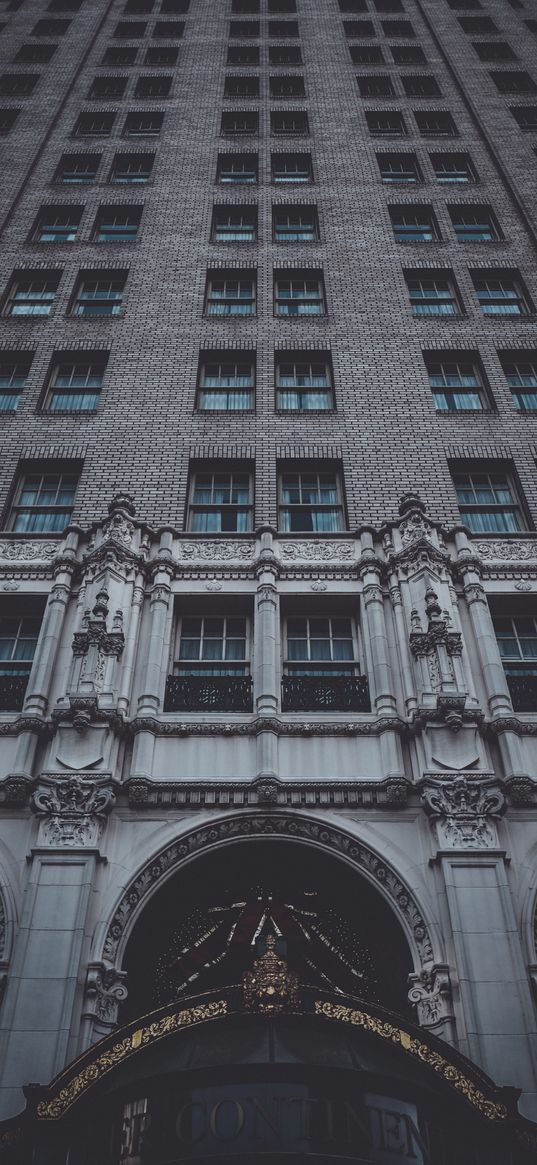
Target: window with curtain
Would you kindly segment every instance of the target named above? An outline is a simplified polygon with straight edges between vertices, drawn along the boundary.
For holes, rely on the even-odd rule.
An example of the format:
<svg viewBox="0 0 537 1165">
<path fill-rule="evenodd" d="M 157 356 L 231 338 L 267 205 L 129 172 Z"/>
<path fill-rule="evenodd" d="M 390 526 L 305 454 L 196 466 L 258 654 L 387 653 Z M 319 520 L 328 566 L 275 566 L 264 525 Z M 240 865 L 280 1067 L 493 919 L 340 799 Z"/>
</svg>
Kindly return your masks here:
<svg viewBox="0 0 537 1165">
<path fill-rule="evenodd" d="M 287 243 L 292 242 L 316 242 L 319 237 L 319 229 L 317 208 L 313 206 L 291 206 L 273 206 L 273 238 L 275 242 Z"/>
<path fill-rule="evenodd" d="M 494 616 L 493 621 L 499 649 L 505 671 L 509 675 L 537 675 L 537 619 L 533 616 Z"/>
<path fill-rule="evenodd" d="M 188 517 L 188 529 L 198 533 L 244 533 L 252 530 L 253 506 L 253 486 L 251 473 L 236 471 L 211 472 L 197 471 L 193 476 L 190 491 L 190 499 Z"/>
<path fill-rule="evenodd" d="M 511 391 L 515 405 L 521 411 L 532 411 L 537 410 L 537 352 L 520 352 L 511 354 L 499 354 L 507 383 Z"/>
<path fill-rule="evenodd" d="M 93 411 L 98 407 L 107 362 L 102 356 L 91 359 L 91 353 L 86 353 L 82 359 L 69 357 L 58 360 L 54 365 L 50 376 L 46 401 L 46 409 L 52 411 Z"/>
<path fill-rule="evenodd" d="M 274 311 L 277 316 L 317 316 L 326 314 L 326 302 L 322 272 L 311 271 L 307 273 L 287 272 L 275 272 L 274 287 Z"/>
<path fill-rule="evenodd" d="M 7 411 L 15 411 L 18 406 L 22 392 L 26 386 L 34 354 L 33 352 L 16 352 L 12 353 L 2 352 L 0 359 L 0 410 Z"/>
<path fill-rule="evenodd" d="M 257 207 L 239 206 L 214 206 L 213 212 L 211 239 L 215 243 L 250 243 L 255 242 L 257 235 Z"/>
<path fill-rule="evenodd" d="M 478 358 L 470 353 L 460 357 L 455 354 L 451 357 L 445 357 L 440 354 L 432 353 L 424 356 L 436 410 L 442 411 L 481 410 L 489 405 L 484 384 L 484 376 Z"/>
<path fill-rule="evenodd" d="M 280 530 L 285 533 L 335 533 L 344 529 L 344 521 L 341 480 L 339 474 L 332 472 L 305 471 L 282 471 L 279 482 L 279 522 Z"/>
<path fill-rule="evenodd" d="M 517 533 L 525 528 L 525 524 L 516 488 L 510 474 L 504 471 L 473 470 L 469 472 L 455 472 L 453 476 L 462 522 L 469 527 L 472 532 L 480 534 Z"/>
<path fill-rule="evenodd" d="M 414 316 L 455 316 L 460 314 L 460 301 L 454 278 L 451 272 L 444 273 L 435 271 L 412 272 L 406 271 L 405 277 L 409 293 L 411 311 Z"/>
<path fill-rule="evenodd" d="M 62 272 L 54 271 L 47 272 L 36 272 L 33 276 L 29 273 L 24 272 L 15 278 L 10 287 L 4 311 L 7 316 L 17 317 L 24 316 L 49 316 L 52 311 Z"/>
<path fill-rule="evenodd" d="M 471 273 L 478 302 L 484 315 L 523 316 L 530 314 L 533 310 L 528 294 L 518 273 L 499 270 L 498 271 L 482 272 L 476 271 Z"/>
<path fill-rule="evenodd" d="M 200 411 L 220 410 L 224 411 L 249 410 L 254 407 L 255 373 L 255 363 L 251 356 L 245 353 L 241 359 L 229 359 L 229 354 L 223 354 L 220 359 L 215 353 L 201 359 L 199 368 L 197 406 Z"/>
<path fill-rule="evenodd" d="M 70 522 L 79 475 L 67 472 L 28 472 L 21 475 L 17 485 L 11 511 L 9 529 L 21 533 L 62 532 Z"/>
<path fill-rule="evenodd" d="M 276 382 L 276 405 L 280 410 L 291 411 L 330 410 L 334 407 L 332 367 L 328 354 L 316 353 L 315 358 L 311 359 L 309 354 L 304 353 L 302 358 L 290 353 L 278 355 L 275 362 Z"/>
<path fill-rule="evenodd" d="M 254 315 L 256 311 L 256 281 L 255 276 L 244 272 L 240 278 L 219 272 L 217 273 L 208 273 L 206 286 L 205 301 L 205 314 L 209 317 L 241 317 Z"/>
<path fill-rule="evenodd" d="M 21 611 L 10 614 L 0 614 L 0 676 L 29 676 L 40 630 L 41 618 L 29 615 Z"/>
<path fill-rule="evenodd" d="M 243 676 L 249 674 L 248 646 L 248 627 L 246 618 L 225 616 L 219 617 L 185 617 L 181 619 L 179 630 L 179 641 L 177 658 L 174 664 L 174 674 L 178 676 Z"/>
<path fill-rule="evenodd" d="M 284 666 L 285 674 L 292 676 L 346 676 L 358 674 L 357 651 L 356 637 L 351 619 L 343 617 L 289 617 L 286 621 L 285 633 L 286 655 Z"/>
</svg>

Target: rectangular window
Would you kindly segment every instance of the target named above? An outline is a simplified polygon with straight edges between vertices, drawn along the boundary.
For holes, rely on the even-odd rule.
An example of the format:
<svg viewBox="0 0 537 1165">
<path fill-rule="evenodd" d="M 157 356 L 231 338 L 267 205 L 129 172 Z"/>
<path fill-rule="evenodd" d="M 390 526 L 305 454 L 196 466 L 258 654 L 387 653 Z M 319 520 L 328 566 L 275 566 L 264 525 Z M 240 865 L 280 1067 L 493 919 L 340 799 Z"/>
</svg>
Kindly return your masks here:
<svg viewBox="0 0 537 1165">
<path fill-rule="evenodd" d="M 365 117 L 369 131 L 372 136 L 395 137 L 405 136 L 407 132 L 403 114 L 398 110 L 366 110 Z"/>
<path fill-rule="evenodd" d="M 34 354 L 33 352 L 12 352 L 2 351 L 0 355 L 0 410 L 12 412 L 17 409 L 22 392 L 26 386 Z"/>
<path fill-rule="evenodd" d="M 28 44 L 23 44 L 14 57 L 14 63 L 19 64 L 48 64 L 57 50 L 58 45 L 54 44 L 30 43 Z"/>
<path fill-rule="evenodd" d="M 45 18 L 38 21 L 31 30 L 31 35 L 36 36 L 41 36 L 51 38 L 62 36 L 67 32 L 72 21 L 68 19 L 49 19 Z"/>
<path fill-rule="evenodd" d="M 537 132 L 537 105 L 526 105 L 524 106 L 511 106 L 510 110 L 520 129 L 526 132 Z"/>
<path fill-rule="evenodd" d="M 477 176 L 473 162 L 468 154 L 462 153 L 430 153 L 429 155 L 435 176 L 438 182 L 444 185 L 473 183 L 477 181 Z"/>
<path fill-rule="evenodd" d="M 98 171 L 102 158 L 102 154 L 98 153 L 90 154 L 63 154 L 53 181 L 65 184 L 88 184 L 96 181 Z"/>
<path fill-rule="evenodd" d="M 296 12 L 296 0 L 267 0 L 267 10 L 269 14 L 276 14 L 278 13 L 291 15 Z"/>
<path fill-rule="evenodd" d="M 419 317 L 437 316 L 448 317 L 458 316 L 461 312 L 461 305 L 457 287 L 452 273 L 444 271 L 415 271 L 406 271 L 405 276 L 409 294 L 412 315 Z"/>
<path fill-rule="evenodd" d="M 155 158 L 155 153 L 119 153 L 115 155 L 109 181 L 115 184 L 144 184 L 150 181 Z"/>
<path fill-rule="evenodd" d="M 518 352 L 498 352 L 506 380 L 512 394 L 514 403 L 520 412 L 537 410 L 537 352 L 531 351 L 520 351 Z"/>
<path fill-rule="evenodd" d="M 476 204 L 464 205 L 460 204 L 447 207 L 458 242 L 465 243 L 495 242 L 503 238 L 495 216 L 490 207 Z"/>
<path fill-rule="evenodd" d="M 476 17 L 470 16 L 468 17 L 459 17 L 458 22 L 462 30 L 469 35 L 494 35 L 499 34 L 499 30 L 494 22 L 490 17 L 484 16 L 478 16 Z"/>
<path fill-rule="evenodd" d="M 248 38 L 257 38 L 260 34 L 260 22 L 257 20 L 247 21 L 249 20 L 231 20 L 229 26 L 229 34 L 231 38 L 241 39 Z"/>
<path fill-rule="evenodd" d="M 382 182 L 391 185 L 399 184 L 414 185 L 422 181 L 422 175 L 415 154 L 407 153 L 377 153 L 376 156 Z"/>
<path fill-rule="evenodd" d="M 406 39 L 414 39 L 416 34 L 412 24 L 406 20 L 382 20 L 381 23 L 384 35 L 389 38 L 392 37 Z"/>
<path fill-rule="evenodd" d="M 41 272 L 29 272 L 23 271 L 15 274 L 9 290 L 4 309 L 4 314 L 11 317 L 34 316 L 49 316 L 52 311 L 62 272 L 57 271 Z"/>
<path fill-rule="evenodd" d="M 279 481 L 280 499 L 279 514 L 279 527 L 283 533 L 335 533 L 344 529 L 343 501 L 342 496 L 341 481 L 338 473 L 334 471 L 323 472 L 303 470 L 303 471 L 282 471 Z"/>
<path fill-rule="evenodd" d="M 351 619 L 344 617 L 289 617 L 286 621 L 286 647 L 285 674 L 291 676 L 350 676 L 358 674 L 356 643 Z"/>
<path fill-rule="evenodd" d="M 161 131 L 164 120 L 164 113 L 158 112 L 145 111 L 138 113 L 131 112 L 127 115 L 123 129 L 123 135 L 126 137 L 154 137 L 159 136 Z"/>
<path fill-rule="evenodd" d="M 229 45 L 227 53 L 227 66 L 258 66 L 260 61 L 260 53 L 259 46 L 249 45 Z"/>
<path fill-rule="evenodd" d="M 72 308 L 72 312 L 75 316 L 87 318 L 96 318 L 106 316 L 120 316 L 124 290 L 127 276 L 127 272 L 118 272 L 110 273 L 103 271 L 82 273 L 79 279 Z"/>
<path fill-rule="evenodd" d="M 256 312 L 256 278 L 253 272 L 242 272 L 235 271 L 227 273 L 216 272 L 208 272 L 205 296 L 205 314 L 209 317 L 222 317 L 227 318 L 253 316 Z"/>
<path fill-rule="evenodd" d="M 277 39 L 297 39 L 299 36 L 299 28 L 298 21 L 282 20 L 268 20 L 268 33 L 270 37 Z"/>
<path fill-rule="evenodd" d="M 251 473 L 240 471 L 205 472 L 197 471 L 193 476 L 191 487 L 188 520 L 188 530 L 199 533 L 246 533 L 252 529 L 253 504 L 253 486 Z"/>
<path fill-rule="evenodd" d="M 498 91 L 502 94 L 516 94 L 533 93 L 537 92 L 537 86 L 533 78 L 525 71 L 521 70 L 519 71 L 490 71 L 490 76 Z"/>
<path fill-rule="evenodd" d="M 272 183 L 277 184 L 312 183 L 313 179 L 311 155 L 307 153 L 299 154 L 272 154 L 271 162 L 272 166 Z"/>
<path fill-rule="evenodd" d="M 171 91 L 173 78 L 170 76 L 160 75 L 158 76 L 143 76 L 139 77 L 136 83 L 134 94 L 135 99 L 164 99 L 169 97 Z"/>
<path fill-rule="evenodd" d="M 141 21 L 121 21 L 116 24 L 113 34 L 115 38 L 122 39 L 136 39 L 144 37 L 147 29 L 147 22 Z"/>
<path fill-rule="evenodd" d="M 439 240 L 440 236 L 437 222 L 431 206 L 427 205 L 403 205 L 389 207 L 389 210 L 395 241 L 401 243 L 412 243 L 433 242 Z"/>
<path fill-rule="evenodd" d="M 100 111 L 90 113 L 83 113 L 79 115 L 73 129 L 73 136 L 78 137 L 100 137 L 109 136 L 112 131 L 117 114 Z"/>
<path fill-rule="evenodd" d="M 323 276 L 321 271 L 296 272 L 275 272 L 274 281 L 274 307 L 275 315 L 280 317 L 315 316 L 321 316 L 326 315 L 326 302 Z"/>
<path fill-rule="evenodd" d="M 39 80 L 39 74 L 4 74 L 0 79 L 0 97 L 26 97 L 32 94 Z"/>
<path fill-rule="evenodd" d="M 271 134 L 277 136 L 307 136 L 309 133 L 309 127 L 308 116 L 306 112 L 301 110 L 286 111 L 274 110 L 270 112 L 271 130 Z"/>
<path fill-rule="evenodd" d="M 257 207 L 241 206 L 224 206 L 214 206 L 212 220 L 211 241 L 215 243 L 252 243 L 256 241 L 257 235 Z"/>
<path fill-rule="evenodd" d="M 162 0 L 160 7 L 160 13 L 170 15 L 187 15 L 190 7 L 190 0 Z"/>
<path fill-rule="evenodd" d="M 103 205 L 99 208 L 93 228 L 92 235 L 93 241 L 97 243 L 122 243 L 136 241 L 139 231 L 143 207 L 138 207 L 118 205 Z"/>
<path fill-rule="evenodd" d="M 392 98 L 396 95 L 391 78 L 387 75 L 370 74 L 372 75 L 357 76 L 356 79 L 361 98 L 368 98 L 385 97 Z"/>
<path fill-rule="evenodd" d="M 259 129 L 259 114 L 257 110 L 234 110 L 230 111 L 223 111 L 221 119 L 221 127 L 220 132 L 223 137 L 251 136 L 257 136 Z"/>
<path fill-rule="evenodd" d="M 80 224 L 84 206 L 65 206 L 51 205 L 41 207 L 35 225 L 31 234 L 31 240 L 38 243 L 71 243 L 75 241 Z"/>
<path fill-rule="evenodd" d="M 218 154 L 216 181 L 220 184 L 257 184 L 258 176 L 258 153 L 250 153 L 228 154 Z"/>
<path fill-rule="evenodd" d="M 374 0 L 374 5 L 377 12 L 381 14 L 384 13 L 404 13 L 405 9 L 401 0 Z"/>
<path fill-rule="evenodd" d="M 116 46 L 111 46 L 106 49 L 101 62 L 102 66 L 113 66 L 126 67 L 135 64 L 138 54 L 138 50 L 136 47 Z"/>
<path fill-rule="evenodd" d="M 497 270 L 488 272 L 474 271 L 471 275 L 479 304 L 484 315 L 525 316 L 535 311 L 530 300 L 526 289 L 518 273 L 514 273 L 510 271 Z"/>
<path fill-rule="evenodd" d="M 317 210 L 316 206 L 289 205 L 273 207 L 273 242 L 287 243 L 300 242 L 314 242 L 319 240 L 319 227 Z"/>
<path fill-rule="evenodd" d="M 235 15 L 259 14 L 260 10 L 260 0 L 231 0 L 231 12 Z"/>
<path fill-rule="evenodd" d="M 159 46 L 148 47 L 144 56 L 144 65 L 153 67 L 164 66 L 173 66 L 177 64 L 179 53 L 179 48 L 171 46 Z"/>
<path fill-rule="evenodd" d="M 409 97 L 421 97 L 428 98 L 441 96 L 441 89 L 435 77 L 431 75 L 421 74 L 417 75 L 405 75 L 401 77 L 401 81 L 405 95 Z"/>
<path fill-rule="evenodd" d="M 428 62 L 423 49 L 417 45 L 388 45 L 394 63 L 401 66 L 408 65 L 424 65 Z"/>
<path fill-rule="evenodd" d="M 145 15 L 152 13 L 154 6 L 154 0 L 127 0 L 123 8 L 123 14 L 132 16 Z"/>
<path fill-rule="evenodd" d="M 331 358 L 329 352 L 278 352 L 275 357 L 276 404 L 278 410 L 295 412 L 328 411 L 334 409 L 333 376 Z"/>
<path fill-rule="evenodd" d="M 246 411 L 254 408 L 255 378 L 255 355 L 251 352 L 234 353 L 213 351 L 201 353 L 198 375 L 197 409 L 201 411 Z"/>
<path fill-rule="evenodd" d="M 375 35 L 375 28 L 373 22 L 369 20 L 343 20 L 343 27 L 345 35 L 348 39 L 360 39 L 373 38 Z"/>
<path fill-rule="evenodd" d="M 495 616 L 493 620 L 498 646 L 505 672 L 509 676 L 537 676 L 537 622 L 535 616 Z M 531 710 L 518 708 L 518 710 Z M 535 711 L 535 706 L 530 709 Z"/>
<path fill-rule="evenodd" d="M 28 596 L 22 605 L 21 601 L 11 602 L 2 599 L 0 619 L 0 712 L 20 712 L 22 707 L 37 643 L 41 628 L 42 615 L 34 598 Z"/>
<path fill-rule="evenodd" d="M 107 100 L 120 100 L 124 94 L 128 78 L 125 76 L 104 76 L 94 78 L 91 84 L 88 94 L 88 99 Z"/>
<path fill-rule="evenodd" d="M 108 354 L 102 353 L 61 352 L 56 353 L 49 379 L 45 403 L 45 409 L 52 412 L 63 411 L 93 411 L 97 409 L 103 384 Z"/>
<path fill-rule="evenodd" d="M 424 352 L 424 358 L 436 409 L 443 412 L 470 411 L 478 411 L 489 407 L 483 370 L 479 358 L 476 353 L 436 352 Z"/>
<path fill-rule="evenodd" d="M 174 665 L 174 676 L 247 676 L 249 673 L 247 621 L 244 617 L 182 617 L 180 628 L 178 658 Z"/>
<path fill-rule="evenodd" d="M 277 76 L 269 76 L 269 88 L 270 98 L 274 100 L 291 99 L 300 99 L 305 97 L 305 88 L 303 76 L 297 75 L 286 75 Z"/>
<path fill-rule="evenodd" d="M 341 14 L 364 13 L 368 12 L 368 6 L 366 0 L 338 0 L 338 4 Z"/>
<path fill-rule="evenodd" d="M 9 108 L 0 110 L 0 136 L 7 136 L 13 127 L 21 111 L 20 109 Z"/>
<path fill-rule="evenodd" d="M 289 45 L 269 45 L 269 64 L 274 67 L 285 67 L 303 65 L 302 56 L 300 47 Z"/>
<path fill-rule="evenodd" d="M 511 475 L 503 470 L 498 471 L 485 469 L 466 472 L 453 472 L 453 478 L 462 521 L 473 533 L 482 534 L 516 533 L 525 528 L 519 500 Z"/>
<path fill-rule="evenodd" d="M 71 520 L 79 474 L 64 472 L 29 472 L 21 475 L 17 484 L 9 522 L 9 529 L 15 532 L 24 533 L 62 532 Z"/>
<path fill-rule="evenodd" d="M 484 62 L 495 61 L 513 61 L 517 59 L 517 55 L 508 43 L 503 41 L 487 42 L 473 42 L 473 47 L 480 60 Z"/>
<path fill-rule="evenodd" d="M 224 99 L 231 100 L 257 98 L 259 95 L 259 77 L 255 76 L 244 76 L 232 75 L 226 77 L 224 85 Z"/>
<path fill-rule="evenodd" d="M 349 51 L 353 64 L 360 66 L 373 66 L 384 63 L 384 57 L 382 49 L 380 46 L 368 44 L 369 45 L 349 45 Z"/>
<path fill-rule="evenodd" d="M 427 111 L 414 111 L 414 115 L 418 129 L 422 136 L 443 136 L 452 137 L 458 135 L 458 131 L 451 113 L 444 111 L 438 111 L 431 110 Z"/>
</svg>

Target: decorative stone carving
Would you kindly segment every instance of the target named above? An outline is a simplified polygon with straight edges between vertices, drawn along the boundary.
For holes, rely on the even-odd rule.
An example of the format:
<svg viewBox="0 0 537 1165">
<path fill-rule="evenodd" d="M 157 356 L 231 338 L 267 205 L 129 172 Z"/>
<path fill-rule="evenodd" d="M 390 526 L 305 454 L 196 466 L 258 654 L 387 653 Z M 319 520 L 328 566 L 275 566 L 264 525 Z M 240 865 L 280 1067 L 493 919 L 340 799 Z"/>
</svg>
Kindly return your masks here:
<svg viewBox="0 0 537 1165">
<path fill-rule="evenodd" d="M 84 779 L 76 775 L 62 780 L 44 780 L 32 795 L 32 807 L 41 819 L 41 841 L 48 845 L 63 847 L 82 847 L 96 845 L 106 818 L 115 803 L 115 794 L 109 782 Z"/>
<path fill-rule="evenodd" d="M 433 691 L 440 691 L 445 683 L 453 685 L 455 681 L 453 658 L 462 654 L 462 635 L 451 630 L 449 613 L 442 611 L 435 591 L 429 586 L 425 594 L 425 609 L 428 621 L 426 631 L 423 630 L 418 612 L 414 608 L 411 613 L 411 632 L 409 638 L 410 649 L 415 658 L 426 658 L 427 662 L 431 687 Z"/>
<path fill-rule="evenodd" d="M 296 839 L 326 849 L 347 859 L 380 885 L 396 911 L 403 916 L 407 929 L 413 936 L 420 962 L 424 965 L 433 961 L 433 947 L 426 922 L 411 891 L 390 866 L 356 838 L 338 829 L 311 819 L 299 819 L 296 814 L 269 813 L 271 814 L 235 814 L 230 818 L 208 823 L 176 839 L 163 851 L 148 862 L 125 890 L 109 926 L 104 940 L 103 957 L 109 963 L 114 963 L 119 945 L 134 913 L 148 894 L 152 894 L 158 882 L 195 853 L 222 843 L 245 838 L 268 837 Z"/>
<path fill-rule="evenodd" d="M 132 496 L 126 493 L 120 493 L 115 495 L 108 507 L 110 518 L 104 523 L 102 528 L 104 537 L 121 543 L 125 546 L 129 546 L 132 541 L 135 526 L 131 520 L 136 512 Z"/>
<path fill-rule="evenodd" d="M 437 709 L 439 717 L 452 732 L 458 733 L 463 726 L 466 701 L 466 695 L 439 695 L 437 699 Z"/>
<path fill-rule="evenodd" d="M 512 806 L 517 808 L 532 807 L 535 803 L 537 792 L 537 783 L 533 781 L 528 777 L 514 777 L 507 782 L 507 788 Z"/>
<path fill-rule="evenodd" d="M 420 972 L 409 974 L 410 989 L 408 995 L 409 1000 L 416 1008 L 420 1027 L 437 1029 L 453 1022 L 453 1011 L 451 987 L 448 966 L 443 964 L 435 964 L 431 962 L 423 966 Z"/>
<path fill-rule="evenodd" d="M 529 580 L 521 579 L 514 583 L 515 589 L 520 592 L 529 592 L 533 590 L 533 584 Z"/>
<path fill-rule="evenodd" d="M 282 559 L 293 560 L 317 560 L 321 561 L 342 560 L 347 561 L 355 559 L 355 548 L 353 542 L 283 542 L 279 545 Z"/>
<path fill-rule="evenodd" d="M 54 558 L 58 552 L 60 547 L 60 543 L 47 541 L 39 542 L 33 541 L 24 542 L 6 542 L 0 543 L 0 559 L 17 560 L 22 561 L 45 560 L 50 560 Z"/>
<path fill-rule="evenodd" d="M 212 592 L 220 592 L 223 588 L 223 583 L 215 579 L 214 579 L 205 584 L 205 590 Z"/>
<path fill-rule="evenodd" d="M 9 579 L 2 584 L 2 590 L 9 592 L 14 592 L 20 589 L 20 584 L 13 579 Z"/>
<path fill-rule="evenodd" d="M 253 968 L 242 976 L 244 1009 L 270 1014 L 279 1013 L 298 1004 L 299 994 L 299 983 L 298 976 L 290 972 L 286 962 L 275 953 L 276 941 L 274 935 L 268 934 L 266 941 L 266 951 L 262 956 L 254 961 Z"/>
<path fill-rule="evenodd" d="M 84 1013 L 84 1018 L 90 1018 L 96 1021 L 100 1030 L 96 1034 L 97 1038 L 115 1027 L 117 1022 L 118 1005 L 127 998 L 128 992 L 126 984 L 128 974 L 102 962 L 89 963 L 87 974 Z"/>
<path fill-rule="evenodd" d="M 526 539 L 521 541 L 515 540 L 495 541 L 473 542 L 473 549 L 481 559 L 489 561 L 502 561 L 517 562 L 530 560 L 537 561 L 537 539 Z"/>
<path fill-rule="evenodd" d="M 253 542 L 234 542 L 220 541 L 198 543 L 184 540 L 179 545 L 179 556 L 185 559 L 203 561 L 228 561 L 233 560 L 246 561 L 252 559 L 254 550 Z"/>
<path fill-rule="evenodd" d="M 6 913 L 2 895 L 0 892 L 0 959 L 4 958 L 6 953 L 7 929 Z"/>
<path fill-rule="evenodd" d="M 4 804 L 13 808 L 25 806 L 28 799 L 28 796 L 31 785 L 29 780 L 23 776 L 14 776 L 7 777 L 4 783 Z"/>
<path fill-rule="evenodd" d="M 322 592 L 327 590 L 327 583 L 319 579 L 318 579 L 310 584 L 310 589 L 316 592 Z"/>
<path fill-rule="evenodd" d="M 505 798 L 500 788 L 490 779 L 460 774 L 456 776 L 434 778 L 426 777 L 421 788 L 421 796 L 425 810 L 432 819 L 439 844 L 446 848 L 481 849 L 497 845 L 496 821 L 505 809 Z"/>
<path fill-rule="evenodd" d="M 91 613 L 86 611 L 83 618 L 83 630 L 74 634 L 72 647 L 74 656 L 87 655 L 91 644 L 96 644 L 100 654 L 113 656 L 119 658 L 123 650 L 125 641 L 122 627 L 123 617 L 121 610 L 117 610 L 113 618 L 112 629 L 108 631 L 107 622 L 109 612 L 108 605 L 109 596 L 106 590 L 102 590 L 97 594 L 96 601 Z"/>
</svg>

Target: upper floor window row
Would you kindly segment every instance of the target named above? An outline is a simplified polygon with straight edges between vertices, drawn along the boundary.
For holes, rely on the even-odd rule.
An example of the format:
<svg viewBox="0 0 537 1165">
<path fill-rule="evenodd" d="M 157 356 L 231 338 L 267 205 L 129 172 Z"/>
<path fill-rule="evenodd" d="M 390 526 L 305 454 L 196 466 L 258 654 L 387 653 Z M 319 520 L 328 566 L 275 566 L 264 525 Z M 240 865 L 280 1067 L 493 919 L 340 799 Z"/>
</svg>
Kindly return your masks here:
<svg viewBox="0 0 537 1165">
<path fill-rule="evenodd" d="M 37 271 L 21 270 L 14 273 L 3 300 L 3 315 L 14 320 L 23 317 L 47 317 L 53 312 L 58 294 L 63 272 L 57 269 L 48 271 Z M 68 303 L 68 313 L 74 316 L 85 318 L 120 315 L 128 272 L 124 270 L 99 271 L 81 270 Z"/>
<path fill-rule="evenodd" d="M 527 290 L 518 272 L 510 270 L 496 269 L 471 272 L 476 298 L 483 315 L 492 316 L 524 317 L 534 313 L 534 307 Z M 456 316 L 464 313 L 462 298 L 453 273 L 449 270 L 436 269 L 432 270 L 408 270 L 404 273 L 409 293 L 412 314 L 417 317 L 438 316 Z"/>
<path fill-rule="evenodd" d="M 210 317 L 248 317 L 257 313 L 257 278 L 255 272 L 242 269 L 231 269 L 227 271 L 217 269 L 208 271 L 205 294 L 205 316 Z M 327 312 L 323 272 L 319 270 L 285 270 L 274 272 L 274 313 L 277 317 L 324 316 Z"/>
<path fill-rule="evenodd" d="M 150 31 L 153 39 L 177 40 L 183 37 L 185 26 L 183 21 L 163 20 L 157 20 Z M 146 36 L 148 29 L 148 23 L 144 21 L 129 20 L 117 22 L 113 34 L 115 38 L 127 40 L 137 40 Z"/>
<path fill-rule="evenodd" d="M 368 128 L 372 136 L 379 137 L 401 137 L 408 136 L 409 132 L 408 126 L 402 111 L 395 109 L 365 110 L 365 117 Z M 424 137 L 458 137 L 458 130 L 451 113 L 444 110 L 414 110 L 413 115 L 420 135 Z"/>
<path fill-rule="evenodd" d="M 242 152 L 240 153 L 222 153 L 218 156 L 216 180 L 219 185 L 257 185 L 259 176 L 259 161 L 257 152 Z M 300 153 L 273 153 L 271 157 L 271 179 L 274 184 L 311 184 L 314 178 L 311 153 L 302 152 Z"/>
<path fill-rule="evenodd" d="M 54 176 L 54 181 L 66 185 L 88 185 L 98 182 L 103 155 L 99 153 L 67 153 L 63 154 Z M 117 185 L 144 184 L 151 180 L 156 153 L 144 152 L 142 153 L 117 153 L 114 157 L 111 168 L 105 177 L 106 181 Z"/>
<path fill-rule="evenodd" d="M 384 152 L 375 154 L 382 182 L 387 185 L 400 185 L 411 186 L 421 184 L 424 180 L 424 171 L 416 154 L 408 152 L 395 153 Z M 457 186 L 472 184 L 478 181 L 476 169 L 470 155 L 466 153 L 444 153 L 436 152 L 428 154 L 428 159 L 437 182 L 441 185 Z"/>
<path fill-rule="evenodd" d="M 73 136 L 77 138 L 98 137 L 107 137 L 111 135 L 114 129 L 118 114 L 114 112 L 104 111 L 80 113 L 73 128 Z M 155 137 L 160 135 L 165 115 L 160 111 L 141 111 L 139 112 L 129 112 L 124 120 L 121 133 L 125 137 Z"/>
</svg>

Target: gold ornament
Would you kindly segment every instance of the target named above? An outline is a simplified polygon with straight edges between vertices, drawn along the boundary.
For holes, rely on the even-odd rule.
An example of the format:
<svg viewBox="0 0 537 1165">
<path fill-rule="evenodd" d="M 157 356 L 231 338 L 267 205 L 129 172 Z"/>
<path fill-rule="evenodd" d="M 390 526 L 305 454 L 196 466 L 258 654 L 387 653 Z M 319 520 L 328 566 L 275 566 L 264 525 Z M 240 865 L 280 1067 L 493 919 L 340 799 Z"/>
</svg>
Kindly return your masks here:
<svg viewBox="0 0 537 1165">
<path fill-rule="evenodd" d="M 253 969 L 243 974 L 243 998 L 245 1009 L 255 1010 L 265 1014 L 272 1014 L 280 1012 L 297 1004 L 299 997 L 299 981 L 297 976 L 288 970 L 287 963 L 276 954 L 275 947 L 276 941 L 273 935 L 269 934 L 266 940 L 267 948 L 264 954 L 254 961 Z"/>
</svg>

